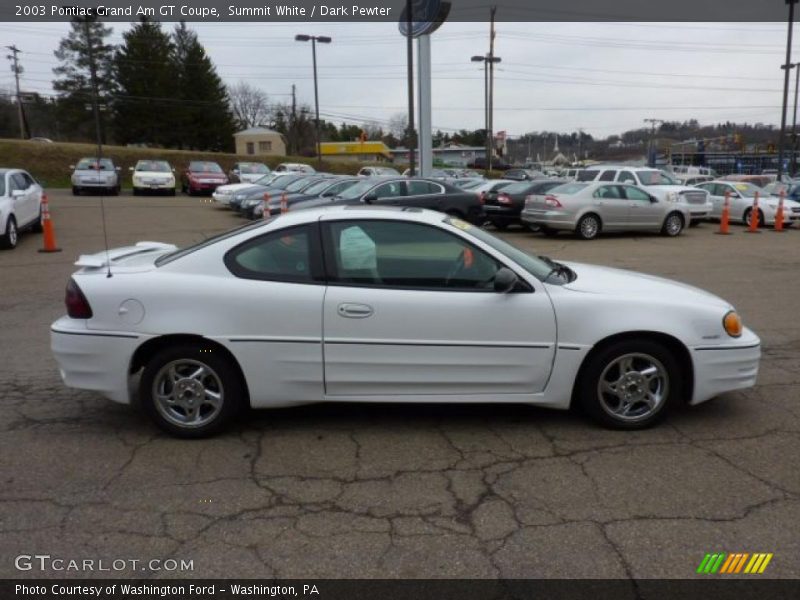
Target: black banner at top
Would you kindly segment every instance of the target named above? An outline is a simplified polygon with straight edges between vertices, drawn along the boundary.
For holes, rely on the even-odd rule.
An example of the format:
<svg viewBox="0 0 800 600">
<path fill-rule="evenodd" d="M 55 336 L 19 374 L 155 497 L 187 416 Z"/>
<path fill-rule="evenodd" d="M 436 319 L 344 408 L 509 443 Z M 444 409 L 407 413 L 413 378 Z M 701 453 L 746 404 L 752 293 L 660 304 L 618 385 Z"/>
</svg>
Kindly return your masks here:
<svg viewBox="0 0 800 600">
<path fill-rule="evenodd" d="M 95 17 L 105 21 L 131 22 L 144 17 L 159 21 L 222 22 L 398 22 L 408 0 L 91 0 L 4 0 L 0 5 L 0 21 L 68 21 L 76 17 Z M 500 22 L 590 22 L 594 21 L 631 22 L 782 22 L 787 20 L 790 0 L 671 0 L 667 2 L 652 0 L 452 0 L 449 21 L 484 22 L 488 20 L 490 7 L 497 6 L 496 20 Z M 412 5 L 423 6 L 427 0 L 413 0 Z"/>
</svg>

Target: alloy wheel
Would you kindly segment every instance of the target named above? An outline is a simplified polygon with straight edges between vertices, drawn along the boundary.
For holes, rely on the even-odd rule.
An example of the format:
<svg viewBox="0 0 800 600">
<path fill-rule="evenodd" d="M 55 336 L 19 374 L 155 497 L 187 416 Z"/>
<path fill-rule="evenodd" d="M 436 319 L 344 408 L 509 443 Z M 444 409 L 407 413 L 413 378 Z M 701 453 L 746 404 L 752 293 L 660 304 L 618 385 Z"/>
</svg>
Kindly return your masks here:
<svg viewBox="0 0 800 600">
<path fill-rule="evenodd" d="M 629 353 L 616 358 L 605 367 L 598 381 L 597 394 L 600 405 L 609 415 L 620 421 L 631 422 L 645 420 L 659 410 L 669 396 L 669 375 L 662 363 L 652 356 L 642 353 Z"/>
<path fill-rule="evenodd" d="M 212 368 L 200 361 L 188 359 L 180 359 L 165 364 L 159 371 L 153 381 L 152 394 L 157 411 L 169 422 L 183 428 L 199 428 L 213 421 L 222 409 L 225 397 L 221 379 Z"/>
</svg>

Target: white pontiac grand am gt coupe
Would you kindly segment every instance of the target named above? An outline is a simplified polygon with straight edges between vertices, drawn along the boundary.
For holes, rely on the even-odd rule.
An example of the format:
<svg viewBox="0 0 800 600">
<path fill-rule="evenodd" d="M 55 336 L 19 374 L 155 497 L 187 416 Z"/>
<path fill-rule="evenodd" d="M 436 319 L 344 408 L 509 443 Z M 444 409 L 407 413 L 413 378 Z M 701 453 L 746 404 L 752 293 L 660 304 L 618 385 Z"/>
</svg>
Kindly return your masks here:
<svg viewBox="0 0 800 600">
<path fill-rule="evenodd" d="M 372 402 L 512 402 L 566 409 L 574 401 L 603 425 L 624 429 L 644 428 L 661 418 L 670 404 L 703 402 L 723 392 L 754 386 L 760 360 L 760 340 L 742 324 L 730 303 L 697 288 L 632 272 L 530 256 L 479 228 L 430 210 L 370 207 L 331 207 L 289 213 L 234 230 L 183 249 L 152 242 L 81 257 L 66 292 L 67 315 L 52 324 L 52 348 L 66 385 L 101 392 L 113 400 L 129 404 L 134 394 L 159 426 L 178 437 L 200 437 L 219 431 L 245 405 L 261 408 L 325 401 Z"/>
</svg>

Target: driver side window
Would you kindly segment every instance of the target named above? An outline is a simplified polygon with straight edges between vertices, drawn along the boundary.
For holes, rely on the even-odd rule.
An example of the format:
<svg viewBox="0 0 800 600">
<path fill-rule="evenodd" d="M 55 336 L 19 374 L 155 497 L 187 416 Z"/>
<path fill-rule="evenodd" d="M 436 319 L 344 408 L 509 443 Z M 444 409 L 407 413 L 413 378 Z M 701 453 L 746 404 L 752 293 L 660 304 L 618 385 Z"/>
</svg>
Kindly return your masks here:
<svg viewBox="0 0 800 600">
<path fill-rule="evenodd" d="M 395 181 L 378 186 L 373 192 L 377 199 L 398 197 L 403 195 L 402 186 L 402 182 L 398 181 Z"/>
<path fill-rule="evenodd" d="M 332 271 L 329 275 L 329 283 L 364 287 L 383 287 L 424 290 L 459 291 L 492 291 L 494 276 L 501 265 L 490 256 L 454 235 L 423 224 L 375 220 L 333 222 L 326 224 L 328 245 L 334 256 L 325 261 Z"/>
</svg>

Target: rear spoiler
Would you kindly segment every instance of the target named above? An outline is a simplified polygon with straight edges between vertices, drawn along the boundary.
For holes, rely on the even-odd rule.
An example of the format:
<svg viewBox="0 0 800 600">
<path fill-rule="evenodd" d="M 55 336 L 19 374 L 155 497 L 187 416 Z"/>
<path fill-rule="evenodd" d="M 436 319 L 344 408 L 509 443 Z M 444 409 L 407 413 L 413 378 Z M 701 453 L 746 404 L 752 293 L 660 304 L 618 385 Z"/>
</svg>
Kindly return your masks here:
<svg viewBox="0 0 800 600">
<path fill-rule="evenodd" d="M 177 246 L 159 242 L 143 241 L 131 246 L 117 248 L 89 255 L 80 255 L 78 259 L 75 263 L 76 266 L 88 268 L 101 268 L 109 265 L 115 261 L 139 254 L 157 251 L 172 251 L 177 250 Z"/>
</svg>

